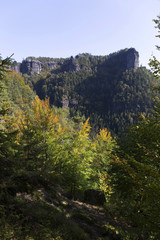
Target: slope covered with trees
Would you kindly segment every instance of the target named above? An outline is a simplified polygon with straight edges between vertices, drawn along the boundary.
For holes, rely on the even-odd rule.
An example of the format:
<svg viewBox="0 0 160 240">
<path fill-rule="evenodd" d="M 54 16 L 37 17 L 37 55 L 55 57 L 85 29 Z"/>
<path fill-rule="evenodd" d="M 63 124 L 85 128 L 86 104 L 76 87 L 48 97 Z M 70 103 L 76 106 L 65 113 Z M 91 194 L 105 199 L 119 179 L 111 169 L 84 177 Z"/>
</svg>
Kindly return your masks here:
<svg viewBox="0 0 160 240">
<path fill-rule="evenodd" d="M 48 66 L 42 67 L 41 73 L 37 75 L 30 75 L 24 74 L 25 80 L 36 92 L 41 99 L 49 97 L 51 103 L 58 107 L 69 108 L 71 116 L 73 116 L 77 113 L 81 116 L 89 117 L 94 131 L 98 131 L 98 129 L 106 127 L 115 133 L 119 133 L 126 129 L 126 127 L 133 123 L 137 117 L 142 113 L 147 115 L 151 112 L 151 108 L 153 105 L 152 94 L 152 90 L 151 88 L 155 81 L 150 71 L 143 67 L 138 67 L 138 53 L 133 48 L 122 50 L 108 56 L 93 56 L 90 54 L 80 54 L 73 58 L 73 57 L 66 59 L 50 59 L 50 64 L 54 61 L 55 65 L 51 70 Z M 32 59 L 39 61 L 40 60 L 44 64 L 48 62 L 49 58 L 30 58 L 29 61 Z"/>
<path fill-rule="evenodd" d="M 5 81 L 1 81 L 1 98 L 0 107 L 2 110 L 3 106 L 7 104 L 10 111 L 14 111 L 20 109 L 25 108 L 30 105 L 30 104 L 33 100 L 35 96 L 32 89 L 27 85 L 25 83 L 23 78 L 18 74 L 14 71 L 8 70 L 8 72 L 4 72 L 3 76 L 5 79 Z"/>
</svg>

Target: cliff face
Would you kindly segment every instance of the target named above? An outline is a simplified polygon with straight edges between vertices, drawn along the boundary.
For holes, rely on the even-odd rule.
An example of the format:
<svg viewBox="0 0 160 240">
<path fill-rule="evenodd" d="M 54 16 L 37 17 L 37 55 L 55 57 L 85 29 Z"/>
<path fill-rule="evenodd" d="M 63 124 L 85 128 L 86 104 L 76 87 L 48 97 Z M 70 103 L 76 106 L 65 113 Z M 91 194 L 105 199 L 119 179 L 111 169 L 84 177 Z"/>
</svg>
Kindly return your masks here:
<svg viewBox="0 0 160 240">
<path fill-rule="evenodd" d="M 20 74 L 20 69 L 21 63 L 19 63 L 15 61 L 14 62 L 13 64 L 10 68 L 15 71 L 19 74 Z"/>
<path fill-rule="evenodd" d="M 136 70 L 139 66 L 139 54 L 134 48 L 130 48 L 127 52 L 127 61 L 126 59 L 127 63 L 127 69 L 135 68 Z"/>
<path fill-rule="evenodd" d="M 71 57 L 68 65 L 68 70 L 71 71 L 79 71 L 80 69 L 79 65 L 78 65 L 73 57 Z"/>
<path fill-rule="evenodd" d="M 26 59 L 21 62 L 23 63 L 19 63 L 15 61 L 13 67 L 12 65 L 12 69 L 16 71 L 18 73 L 26 74 L 31 75 L 35 75 L 39 74 L 42 70 L 44 68 L 49 68 L 49 70 L 52 70 L 56 68 L 57 64 L 58 63 L 52 62 L 48 62 L 44 64 L 37 60 L 33 60 L 30 58 L 26 58 Z"/>
<path fill-rule="evenodd" d="M 28 58 L 25 60 L 23 60 L 20 66 L 20 72 L 24 74 L 32 75 L 39 74 L 41 72 L 42 68 L 42 63 L 40 61 L 34 60 Z"/>
<path fill-rule="evenodd" d="M 49 70 L 53 70 L 57 69 L 58 66 L 59 70 L 60 71 L 64 71 L 68 72 L 77 71 L 81 70 L 81 67 L 82 57 L 77 57 L 77 55 L 74 59 L 74 57 L 70 57 L 69 59 L 64 59 L 63 63 L 60 61 L 57 62 L 51 61 L 43 63 L 41 61 L 30 58 L 26 58 L 26 59 L 21 62 L 23 63 L 14 62 L 14 66 L 11 68 L 14 70 L 18 73 L 26 74 L 31 75 L 35 75 L 39 74 L 42 70 L 42 69 L 46 68 Z M 125 49 L 113 54 L 111 54 L 107 57 L 106 55 L 106 63 L 108 62 L 112 62 L 113 64 L 122 66 L 123 69 L 130 69 L 135 68 L 136 70 L 139 66 L 139 53 L 133 48 L 129 48 L 131 49 Z M 94 56 L 90 55 L 91 58 L 97 58 L 97 56 Z M 85 66 L 85 69 L 88 69 L 88 66 Z M 85 53 L 83 57 L 85 60 Z"/>
<path fill-rule="evenodd" d="M 58 64 L 54 62 L 48 62 L 44 64 L 43 63 L 42 67 L 46 67 L 50 69 L 51 70 L 56 69 L 56 68 Z"/>
</svg>

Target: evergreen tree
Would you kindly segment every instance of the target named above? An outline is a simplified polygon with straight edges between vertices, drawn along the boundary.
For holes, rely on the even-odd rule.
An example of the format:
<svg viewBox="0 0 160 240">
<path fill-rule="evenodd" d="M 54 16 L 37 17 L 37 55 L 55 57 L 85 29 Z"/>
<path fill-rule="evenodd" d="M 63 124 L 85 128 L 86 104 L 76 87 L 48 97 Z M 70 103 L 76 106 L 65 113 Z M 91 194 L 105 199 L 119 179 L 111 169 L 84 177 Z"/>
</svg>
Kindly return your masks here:
<svg viewBox="0 0 160 240">
<path fill-rule="evenodd" d="M 0 170 L 1 174 L 0 175 L 0 198 L 2 202 L 7 202 L 8 196 L 10 195 L 14 195 L 15 193 L 15 185 L 13 181 L 13 178 L 16 173 L 16 165 L 14 157 L 16 150 L 16 132 L 11 130 L 7 124 L 6 123 L 6 118 L 8 107 L 6 103 L 7 101 L 7 96 L 5 99 L 4 94 L 5 90 L 3 88 L 5 85 L 6 78 L 6 74 L 9 70 L 9 66 L 11 63 L 11 58 L 7 58 L 3 60 L 0 60 L 0 95 L 3 96 L 1 100 L 2 100 L 0 112 L 0 160 L 1 158 Z"/>
</svg>

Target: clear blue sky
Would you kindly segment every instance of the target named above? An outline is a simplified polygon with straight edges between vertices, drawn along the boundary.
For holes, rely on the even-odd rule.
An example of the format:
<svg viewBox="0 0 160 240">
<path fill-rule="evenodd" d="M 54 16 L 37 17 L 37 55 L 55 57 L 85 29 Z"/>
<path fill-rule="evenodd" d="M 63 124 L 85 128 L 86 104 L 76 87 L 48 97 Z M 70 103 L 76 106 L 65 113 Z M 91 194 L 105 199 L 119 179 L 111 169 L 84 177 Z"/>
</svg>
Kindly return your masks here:
<svg viewBox="0 0 160 240">
<path fill-rule="evenodd" d="M 0 2 L 0 11 L 1 15 L 0 28 L 0 51 L 2 58 L 9 56 L 14 52 L 14 59 L 20 61 L 28 56 L 65 57 L 74 56 L 79 53 L 87 52 L 96 55 L 105 55 L 126 48 L 134 47 L 140 53 L 140 64 L 147 66 L 148 61 L 152 54 L 156 55 L 160 60 L 160 53 L 155 48 L 155 44 L 160 44 L 160 39 L 154 37 L 157 32 L 152 21 L 153 18 L 160 14 L 160 0 L 26 0 L 6 0 Z"/>
</svg>

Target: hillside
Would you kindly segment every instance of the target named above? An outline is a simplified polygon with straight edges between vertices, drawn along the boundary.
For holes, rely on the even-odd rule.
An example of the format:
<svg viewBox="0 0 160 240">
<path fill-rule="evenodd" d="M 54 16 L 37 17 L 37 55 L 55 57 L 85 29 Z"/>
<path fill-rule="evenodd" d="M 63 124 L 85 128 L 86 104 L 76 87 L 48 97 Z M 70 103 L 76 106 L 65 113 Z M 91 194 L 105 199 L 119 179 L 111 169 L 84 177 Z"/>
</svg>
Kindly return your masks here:
<svg viewBox="0 0 160 240">
<path fill-rule="evenodd" d="M 6 74 L 5 75 L 5 81 L 1 81 L 0 86 L 1 89 L 2 87 L 1 96 L 0 109 L 3 109 L 3 106 L 7 104 L 8 108 L 11 112 L 21 109 L 27 109 L 32 101 L 34 100 L 35 95 L 33 91 L 29 86 L 25 84 L 23 77 L 18 74 L 14 71 L 10 71 Z"/>
<path fill-rule="evenodd" d="M 15 234 L 16 240 L 27 239 L 45 240 L 46 238 L 50 240 L 99 240 L 97 239 L 106 240 L 118 240 L 123 239 L 120 235 L 120 229 L 125 229 L 125 225 L 122 223 L 117 221 L 111 213 L 110 211 L 106 212 L 105 208 L 101 206 L 92 205 L 88 203 L 77 200 L 70 199 L 65 196 L 63 189 L 59 186 L 54 185 L 52 188 L 46 190 L 42 188 L 37 189 L 33 194 L 21 193 L 17 193 L 17 197 L 10 207 L 9 205 L 10 211 L 16 208 L 16 212 L 21 212 L 21 216 L 17 220 L 15 216 L 8 215 L 8 218 L 6 218 L 6 223 L 10 226 L 10 230 L 8 236 L 12 237 L 12 230 L 16 229 L 17 224 L 19 227 L 18 231 Z M 0 230 L 1 230 L 0 235 L 1 238 L 5 239 L 4 231 L 1 225 Z M 4 224 L 1 220 L 2 226 Z M 23 222 L 20 222 L 22 218 Z"/>
<path fill-rule="evenodd" d="M 77 113 L 81 116 L 89 117 L 91 125 L 96 132 L 98 129 L 106 127 L 115 133 L 119 133 L 126 129 L 126 127 L 133 123 L 141 113 L 147 115 L 152 112 L 150 111 L 153 104 L 151 86 L 154 80 L 152 74 L 144 67 L 139 67 L 139 53 L 133 48 L 125 49 L 107 56 L 93 56 L 87 53 L 78 55 L 74 58 L 61 59 L 38 57 L 40 58 L 29 57 L 21 63 L 15 63 L 14 68 L 18 73 L 22 73 L 27 84 L 29 84 L 36 92 L 41 99 L 48 97 L 50 98 L 50 102 L 56 106 L 65 108 L 69 107 L 71 116 L 75 116 Z"/>
<path fill-rule="evenodd" d="M 71 116 L 75 116 L 77 113 L 81 116 L 89 117 L 92 128 L 97 132 L 98 129 L 106 127 L 115 133 L 119 133 L 126 129 L 126 127 L 133 123 L 141 113 L 147 115 L 151 113 L 151 107 L 153 106 L 152 93 L 151 87 L 154 80 L 152 74 L 144 67 L 139 67 L 139 53 L 133 48 L 125 49 L 107 56 L 93 56 L 90 54 L 80 54 L 75 57 L 64 59 L 49 58 L 39 57 L 40 58 L 29 57 L 21 63 L 15 63 L 14 68 L 18 73 L 22 73 L 27 84 L 29 84 L 36 92 L 41 99 L 49 97 L 51 103 L 58 107 L 68 108 L 69 106 Z"/>
</svg>

